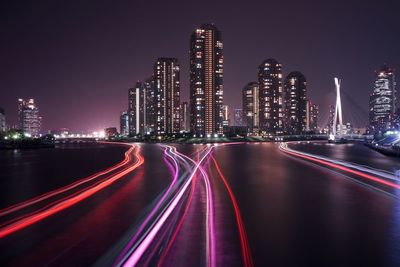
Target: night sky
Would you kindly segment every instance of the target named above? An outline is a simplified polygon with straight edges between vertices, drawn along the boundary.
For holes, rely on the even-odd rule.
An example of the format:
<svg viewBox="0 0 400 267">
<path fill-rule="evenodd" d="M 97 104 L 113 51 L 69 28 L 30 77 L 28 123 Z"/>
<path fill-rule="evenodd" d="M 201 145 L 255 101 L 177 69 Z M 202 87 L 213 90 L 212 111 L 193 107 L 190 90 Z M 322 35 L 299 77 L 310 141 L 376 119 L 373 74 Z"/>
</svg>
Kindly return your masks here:
<svg viewBox="0 0 400 267">
<path fill-rule="evenodd" d="M 367 121 L 369 95 L 373 87 L 374 71 L 385 63 L 398 70 L 397 74 L 400 78 L 400 1 L 237 1 L 184 1 L 51 1 L 26 1 L 1 1 L 0 6 L 0 107 L 5 107 L 8 123 L 12 125 L 17 123 L 17 98 L 34 98 L 38 103 L 43 120 L 42 130 L 55 129 L 66 127 L 74 131 L 91 131 L 119 125 L 119 113 L 127 108 L 128 88 L 137 81 L 150 77 L 156 57 L 177 57 L 181 65 L 182 100 L 188 100 L 189 90 L 189 36 L 195 28 L 204 23 L 214 23 L 222 32 L 224 47 L 224 99 L 230 108 L 241 107 L 241 89 L 247 83 L 257 79 L 257 67 L 263 60 L 272 57 L 283 64 L 284 76 L 295 69 L 304 73 L 308 82 L 308 96 L 321 107 L 320 126 L 326 123 L 328 105 L 334 102 L 334 75 L 342 78 L 344 121 L 349 121 L 358 126 L 364 126 Z"/>
</svg>

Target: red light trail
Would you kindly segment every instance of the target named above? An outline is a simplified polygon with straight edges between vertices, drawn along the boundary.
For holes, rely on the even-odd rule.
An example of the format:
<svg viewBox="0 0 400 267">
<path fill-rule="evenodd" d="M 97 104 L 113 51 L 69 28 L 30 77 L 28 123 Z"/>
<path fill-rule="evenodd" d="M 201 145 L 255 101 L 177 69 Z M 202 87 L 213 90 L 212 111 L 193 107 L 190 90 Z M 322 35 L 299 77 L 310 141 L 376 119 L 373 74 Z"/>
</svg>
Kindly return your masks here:
<svg viewBox="0 0 400 267">
<path fill-rule="evenodd" d="M 176 227 L 172 236 L 168 242 L 166 248 L 160 258 L 159 262 L 156 266 L 162 266 L 167 255 L 175 241 L 179 232 L 180 232 L 183 223 L 188 213 L 190 207 L 193 200 L 193 196 L 196 185 L 197 175 L 195 175 L 192 182 L 191 189 L 189 195 L 189 199 L 185 207 L 185 209 Z"/>
<path fill-rule="evenodd" d="M 213 160 L 219 175 L 228 192 L 233 206 L 240 239 L 244 266 L 249 266 L 253 265 L 246 232 L 237 202 L 231 189 L 216 160 L 211 154 L 216 145 L 206 145 L 197 150 L 197 161 L 177 151 L 175 147 L 165 146 L 164 154 L 169 161 L 173 178 L 171 183 L 135 233 L 129 243 L 121 252 L 115 264 L 119 266 L 135 266 L 141 262 L 149 262 L 152 250 L 155 254 L 165 236 L 165 227 L 172 228 L 172 234 L 162 251 L 157 265 L 161 266 L 175 241 L 192 203 L 199 173 L 204 183 L 205 197 L 205 230 L 207 266 L 215 267 L 217 263 L 215 223 L 214 199 L 212 185 L 204 165 L 208 163 L 207 158 Z M 0 226 L 0 239 L 4 237 L 37 223 L 86 199 L 120 179 L 143 164 L 144 159 L 138 146 L 133 145 L 126 151 L 124 160 L 111 167 L 58 189 L 46 193 L 7 208 L 0 211 L 1 217 L 34 205 L 43 204 L 34 211 L 7 221 Z M 169 220 L 184 199 L 188 199 L 182 212 L 175 225 Z M 180 175 L 180 165 L 184 165 L 187 170 Z M 185 194 L 189 190 L 189 194 Z"/>
<path fill-rule="evenodd" d="M 157 203 L 150 213 L 145 219 L 138 229 L 133 237 L 125 247 L 118 257 L 116 261 L 117 263 L 122 261 L 123 259 L 128 253 L 136 244 L 135 244 L 139 238 L 145 228 L 149 223 L 151 219 L 155 216 L 156 212 L 160 210 L 161 206 L 169 195 L 174 187 L 178 180 L 179 169 L 178 162 L 167 152 L 173 153 L 173 147 L 167 146 L 164 150 L 164 155 L 168 157 L 172 161 L 173 165 L 171 170 L 173 177 L 172 181 L 168 188 Z"/>
<path fill-rule="evenodd" d="M 211 146 L 208 150 L 206 156 L 198 160 L 197 162 L 185 155 L 176 151 L 177 156 L 181 158 L 185 158 L 190 161 L 197 166 L 202 175 L 206 190 L 206 234 L 207 252 L 208 266 L 212 267 L 216 266 L 216 256 L 215 249 L 216 245 L 215 234 L 214 209 L 214 200 L 210 180 L 208 175 L 204 169 L 202 162 L 206 162 L 205 160 L 210 154 L 210 153 L 215 146 Z"/>
<path fill-rule="evenodd" d="M 1 228 L 0 229 L 0 238 L 4 238 L 4 237 L 29 226 L 57 213 L 70 207 L 84 200 L 110 185 L 138 167 L 144 163 L 144 159 L 140 153 L 140 147 L 137 147 L 136 151 L 135 156 L 137 160 L 133 165 L 115 174 L 110 175 L 105 179 L 98 183 L 70 196 L 68 196 L 57 202 L 49 205 L 45 208 L 38 211 L 32 213 L 9 224 Z"/>
<path fill-rule="evenodd" d="M 165 259 L 172 246 L 176 240 L 177 236 L 181 229 L 184 221 L 188 213 L 193 200 L 194 192 L 196 188 L 197 178 L 197 174 L 195 174 L 191 185 L 191 189 L 188 197 L 188 201 L 186 204 L 185 209 L 176 227 L 175 228 L 171 238 L 170 239 L 167 244 L 166 249 L 164 249 L 163 254 L 162 254 L 158 263 L 157 266 L 160 267 L 164 264 Z M 197 153 L 198 157 L 197 161 L 199 161 L 200 155 L 200 153 L 205 151 L 206 147 L 202 147 L 201 150 L 199 148 L 195 153 L 191 154 L 194 155 Z M 176 147 L 175 149 L 174 147 L 175 151 L 176 153 Z M 181 156 L 180 158 L 184 160 Z"/>
<path fill-rule="evenodd" d="M 248 241 L 247 235 L 243 221 L 240 212 L 240 210 L 233 192 L 229 185 L 218 164 L 216 160 L 212 154 L 211 157 L 218 172 L 218 173 L 222 180 L 228 192 L 235 211 L 235 215 L 239 231 L 241 245 L 244 264 L 244 266 L 253 266 L 252 258 Z"/>
<path fill-rule="evenodd" d="M 194 175 L 200 167 L 201 164 L 211 151 L 211 149 L 209 149 L 196 165 L 193 170 L 190 176 L 187 180 L 183 185 L 181 189 L 179 190 L 174 198 L 165 209 L 158 219 L 154 223 L 151 229 L 149 229 L 146 236 L 142 239 L 140 244 L 133 250 L 127 259 L 122 265 L 125 266 L 137 266 L 137 265 L 153 241 L 156 236 L 159 232 L 182 198 L 187 189 L 191 183 Z M 120 263 L 117 264 L 120 265 Z"/>
<path fill-rule="evenodd" d="M 364 178 L 384 185 L 389 186 L 393 188 L 400 189 L 400 185 L 396 184 L 396 183 L 385 180 L 360 171 L 352 169 L 348 167 L 343 166 L 336 163 L 333 163 L 323 159 L 314 157 L 305 153 L 300 152 L 292 149 L 287 148 L 287 145 L 282 145 L 281 143 L 280 148 L 283 152 L 284 152 L 289 154 L 293 156 L 299 157 L 304 159 L 322 164 L 327 166 L 347 172 L 353 174 L 357 175 Z M 355 168 L 358 166 L 354 166 Z"/>
<path fill-rule="evenodd" d="M 117 144 L 129 145 L 130 147 L 125 153 L 124 160 L 117 164 L 113 166 L 102 171 L 96 173 L 88 177 L 82 179 L 63 187 L 54 190 L 41 195 L 19 203 L 0 210 L 0 217 L 22 209 L 38 203 L 52 197 L 73 189 L 88 182 L 92 181 L 97 178 L 113 171 L 129 163 L 131 158 L 131 154 L 135 147 L 128 144 L 122 143 Z M 107 141 L 103 143 L 108 143 Z"/>
</svg>

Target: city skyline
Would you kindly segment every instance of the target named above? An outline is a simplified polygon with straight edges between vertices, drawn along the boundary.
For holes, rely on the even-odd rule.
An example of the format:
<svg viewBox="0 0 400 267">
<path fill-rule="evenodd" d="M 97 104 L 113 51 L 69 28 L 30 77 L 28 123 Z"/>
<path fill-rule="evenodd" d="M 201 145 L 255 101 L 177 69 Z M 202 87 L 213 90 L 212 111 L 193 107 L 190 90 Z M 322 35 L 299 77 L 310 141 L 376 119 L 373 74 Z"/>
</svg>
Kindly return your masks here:
<svg viewBox="0 0 400 267">
<path fill-rule="evenodd" d="M 229 8 L 223 3 L 215 4 L 215 10 L 205 16 L 202 11 L 192 12 L 187 4 L 183 4 L 184 21 L 174 21 L 155 37 L 144 34 L 157 28 L 153 23 L 139 28 L 134 24 L 124 21 L 129 15 L 123 12 L 120 18 L 106 29 L 104 34 L 95 33 L 84 37 L 78 50 L 75 38 L 89 32 L 101 19 L 103 24 L 115 16 L 106 12 L 107 4 L 100 5 L 87 18 L 82 14 L 90 7 L 82 4 L 80 12 L 73 9 L 73 4 L 67 6 L 66 11 L 55 4 L 43 4 L 30 13 L 28 9 L 20 14 L 29 16 L 25 22 L 17 23 L 18 17 L 2 16 L 8 27 L 0 26 L 6 40 L 7 54 L 2 51 L 3 63 L 1 70 L 4 76 L 2 87 L 5 92 L 0 104 L 5 110 L 9 124 L 17 125 L 15 98 L 34 98 L 39 102 L 44 119 L 43 130 L 48 130 L 66 127 L 72 130 L 91 130 L 120 125 L 118 114 L 126 108 L 126 90 L 134 85 L 137 79 L 150 76 L 152 62 L 160 56 L 177 57 L 181 65 L 181 102 L 189 100 L 189 69 L 188 38 L 195 27 L 203 23 L 214 22 L 223 33 L 225 63 L 224 78 L 224 101 L 232 110 L 241 106 L 241 90 L 249 81 L 256 80 L 257 67 L 265 58 L 274 57 L 282 64 L 283 77 L 293 70 L 301 71 L 307 77 L 309 98 L 320 107 L 320 127 L 328 122 L 328 107 L 334 94 L 333 76 L 342 77 L 342 89 L 360 104 L 358 108 L 344 104 L 344 119 L 354 124 L 358 123 L 352 114 L 362 117 L 362 127 L 367 125 L 369 95 L 374 86 L 374 71 L 385 63 L 397 70 L 399 65 L 399 38 L 390 33 L 390 27 L 378 27 L 393 22 L 390 15 L 393 9 L 388 3 L 377 6 L 366 3 L 361 6 L 353 3 L 332 5 L 313 4 L 314 11 L 309 11 L 310 3 L 298 8 L 304 12 L 304 17 L 291 9 L 282 17 L 287 19 L 264 36 L 262 29 L 261 19 L 248 19 L 241 25 L 233 19 L 243 6 L 236 4 L 229 6 L 232 14 L 218 15 Z M 290 29 L 298 16 L 304 19 L 292 34 L 304 36 L 294 44 L 288 42 L 287 38 L 280 38 Z M 311 20 L 306 18 L 306 14 L 328 17 L 318 27 L 313 25 Z M 133 30 L 143 44 L 136 44 L 135 49 L 128 49 L 127 44 L 133 43 L 128 30 Z M 103 40 L 108 36 L 115 36 L 119 38 L 96 45 L 95 51 L 89 49 L 94 40 Z M 128 4 L 113 8 L 131 10 L 135 8 L 147 10 L 148 5 L 131 6 Z M 378 33 L 387 37 L 384 45 L 371 39 Z M 28 47 L 20 42 L 20 33 L 27 33 L 26 38 L 32 45 Z M 88 26 L 70 33 L 68 27 L 83 23 Z M 328 13 L 329 9 L 338 11 L 338 17 L 328 22 L 331 17 Z M 279 10 L 283 10 L 288 4 L 267 3 Z M 75 19 L 66 18 L 67 11 L 80 13 Z M 29 19 L 39 14 L 39 19 L 28 26 Z M 15 8 L 10 4 L 4 10 L 12 14 Z M 374 21 L 371 14 L 387 14 Z M 92 90 L 99 90 L 95 98 L 90 97 Z M 356 13 L 340 11 L 347 9 L 352 10 L 360 8 Z M 71 41 L 55 49 L 66 38 Z M 153 16 L 160 15 L 159 21 L 164 15 L 158 10 Z M 314 43 L 309 41 L 314 36 L 319 36 Z M 352 22 L 353 15 L 358 18 L 357 23 Z M 373 26 L 361 28 L 362 23 Z M 359 29 L 355 35 L 351 29 Z M 116 29 L 121 29 L 116 33 L 110 33 Z M 243 14 L 243 20 L 250 17 Z M 43 26 L 49 30 L 43 33 Z M 167 35 L 175 36 L 168 40 Z M 344 31 L 343 24 L 349 28 Z M 331 38 L 336 40 L 330 45 Z M 79 98 L 70 95 L 79 94 Z M 161 37 L 162 43 L 156 42 Z M 65 116 L 65 109 L 70 116 Z M 54 21 L 59 24 L 50 25 Z M 251 8 L 255 12 L 262 12 Z M 93 118 L 93 114 L 100 115 Z"/>
<path fill-rule="evenodd" d="M 375 1 L 348 0 L 328 1 L 265 0 L 231 1 L 226 0 L 110 1 L 45 1 L 9 1 L 0 4 L 0 173 L 0 266 L 100 266 L 127 267 L 146 266 L 169 267 L 203 266 L 207 267 L 306 266 L 400 266 L 400 83 L 400 22 L 399 18 L 400 1 L 391 0 Z"/>
</svg>

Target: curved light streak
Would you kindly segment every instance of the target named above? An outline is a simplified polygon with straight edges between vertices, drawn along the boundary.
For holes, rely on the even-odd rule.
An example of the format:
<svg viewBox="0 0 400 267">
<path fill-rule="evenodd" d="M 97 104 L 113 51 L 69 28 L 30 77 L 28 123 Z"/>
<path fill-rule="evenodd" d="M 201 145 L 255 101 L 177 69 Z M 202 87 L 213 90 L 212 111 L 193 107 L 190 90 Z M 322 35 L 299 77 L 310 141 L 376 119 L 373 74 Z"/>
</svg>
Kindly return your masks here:
<svg viewBox="0 0 400 267">
<path fill-rule="evenodd" d="M 8 207 L 4 209 L 0 210 L 0 217 L 33 205 L 52 197 L 73 189 L 79 186 L 89 182 L 99 177 L 107 174 L 121 167 L 126 165 L 130 162 L 131 156 L 130 156 L 132 152 L 135 148 L 135 146 L 124 143 L 116 143 L 118 144 L 129 145 L 130 147 L 124 154 L 125 156 L 123 160 L 115 165 L 104 170 L 82 179 L 68 185 L 51 191 L 30 199 Z"/>
<path fill-rule="evenodd" d="M 194 177 L 191 188 L 189 196 L 189 199 L 187 203 L 184 211 L 176 227 L 175 228 L 174 232 L 161 256 L 157 266 L 162 266 L 168 253 L 175 241 L 177 237 L 177 236 L 181 229 L 184 221 L 187 216 L 190 207 L 193 200 L 193 197 L 196 186 L 196 177 Z"/>
<path fill-rule="evenodd" d="M 208 247 L 207 251 L 209 262 L 209 266 L 214 267 L 216 266 L 215 249 L 215 236 L 214 215 L 213 208 L 214 204 L 211 188 L 211 186 L 209 178 L 203 167 L 201 165 L 200 169 L 206 189 L 206 201 L 207 205 L 206 212 L 206 219 L 207 225 L 206 229 L 207 235 L 206 234 L 207 243 L 207 247 Z"/>
<path fill-rule="evenodd" d="M 160 230 L 182 198 L 187 189 L 191 183 L 194 175 L 199 168 L 201 164 L 211 151 L 210 148 L 201 159 L 195 166 L 190 176 L 176 195 L 172 201 L 167 207 L 163 213 L 148 233 L 143 239 L 142 241 L 131 254 L 123 265 L 124 266 L 136 266 Z"/>
<path fill-rule="evenodd" d="M 162 205 L 164 201 L 170 193 L 173 188 L 178 180 L 179 167 L 177 162 L 172 156 L 167 153 L 167 149 L 168 150 L 172 151 L 170 147 L 166 147 L 164 151 L 164 155 L 170 158 L 172 161 L 174 165 L 173 174 L 173 179 L 167 190 L 164 193 L 160 199 L 140 226 L 138 230 L 136 232 L 134 236 L 125 247 L 116 261 L 117 265 L 124 257 L 137 241 L 144 229 L 148 224 Z"/>
<path fill-rule="evenodd" d="M 312 157 L 317 158 L 334 163 L 351 168 L 354 168 L 364 172 L 379 176 L 387 179 L 392 180 L 399 182 L 400 182 L 400 180 L 394 173 L 384 170 L 373 168 L 369 166 L 362 165 L 344 161 L 342 160 L 337 160 L 325 157 L 304 152 L 292 149 L 288 147 L 288 144 L 294 143 L 296 142 L 287 142 L 285 143 L 281 143 L 280 145 L 280 149 L 283 150 L 292 151 L 290 152 L 298 153 Z M 321 143 L 318 141 L 316 141 L 312 143 Z"/>
<path fill-rule="evenodd" d="M 216 160 L 212 154 L 211 157 L 213 161 L 218 173 L 222 180 L 228 192 L 235 211 L 235 215 L 239 231 L 241 245 L 242 253 L 244 264 L 244 266 L 253 266 L 252 258 L 250 248 L 248 242 L 247 234 L 245 228 L 241 215 L 240 210 L 233 192 L 221 170 Z"/>
<path fill-rule="evenodd" d="M 361 166 L 357 166 L 353 164 L 347 164 L 342 161 L 338 161 L 315 155 L 294 150 L 287 147 L 287 144 L 281 144 L 280 149 L 284 152 L 294 156 L 298 157 L 315 162 L 337 169 L 350 173 L 354 174 L 367 179 L 393 188 L 400 189 L 400 185 L 366 173 L 364 172 L 369 172 L 369 173 L 373 172 L 377 173 L 377 171 L 373 171 Z M 381 172 L 381 176 L 384 176 L 386 179 L 387 174 Z M 398 181 L 395 177 L 391 179 Z"/>
<path fill-rule="evenodd" d="M 206 218 L 207 224 L 206 228 L 207 236 L 206 234 L 207 244 L 207 257 L 209 261 L 209 266 L 214 267 L 216 266 L 216 262 L 215 249 L 216 245 L 215 236 L 214 213 L 213 209 L 214 205 L 213 202 L 214 202 L 212 193 L 211 184 L 208 175 L 201 164 L 199 167 L 200 172 L 201 172 L 206 189 L 206 200 L 207 204 L 206 209 Z M 198 164 L 194 160 L 181 153 L 176 151 L 179 157 L 183 157 L 195 164 Z M 210 146 L 207 156 L 211 152 L 214 146 Z M 203 158 L 199 163 L 203 162 Z"/>
<path fill-rule="evenodd" d="M 67 197 L 58 203 L 44 210 L 41 210 L 20 220 L 14 222 L 0 229 L 0 238 L 3 238 L 17 231 L 27 227 L 44 219 L 59 212 L 68 208 L 78 203 L 110 185 L 138 167 L 144 163 L 144 159 L 140 153 L 140 147 L 138 147 L 135 155 L 137 159 L 136 163 L 128 168 L 116 174 L 110 175 L 110 177 L 104 181 L 88 189 L 84 190 L 78 194 L 71 197 Z"/>
</svg>

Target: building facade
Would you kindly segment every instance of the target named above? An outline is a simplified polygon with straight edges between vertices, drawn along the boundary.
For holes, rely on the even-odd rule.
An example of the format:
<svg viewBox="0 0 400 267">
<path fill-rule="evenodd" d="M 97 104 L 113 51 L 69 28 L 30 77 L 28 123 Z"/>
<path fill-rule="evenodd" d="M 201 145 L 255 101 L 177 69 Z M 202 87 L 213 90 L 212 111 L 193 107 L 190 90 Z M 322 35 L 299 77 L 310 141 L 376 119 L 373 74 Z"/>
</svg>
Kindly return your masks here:
<svg viewBox="0 0 400 267">
<path fill-rule="evenodd" d="M 112 137 L 116 137 L 118 136 L 118 132 L 116 127 L 110 127 L 105 129 L 104 130 L 105 136 L 108 138 Z"/>
<path fill-rule="evenodd" d="M 384 66 L 376 72 L 376 77 L 372 94 L 370 95 L 369 112 L 369 129 L 371 133 L 378 133 L 392 127 L 392 119 L 395 113 L 396 107 L 396 86 L 394 70 L 386 66 Z"/>
<path fill-rule="evenodd" d="M 152 77 L 144 81 L 137 81 L 135 86 L 129 89 L 128 114 L 128 135 L 144 135 L 153 133 L 155 131 L 156 119 L 156 110 L 157 106 L 156 99 L 156 93 L 154 85 L 154 81 Z"/>
<path fill-rule="evenodd" d="M 144 98 L 145 89 L 142 81 L 137 81 L 135 86 L 129 89 L 128 117 L 129 123 L 128 122 L 129 128 L 129 135 L 144 135 L 144 123 L 145 113 L 144 109 L 145 105 L 145 96 Z"/>
<path fill-rule="evenodd" d="M 234 109 L 234 125 L 232 126 L 242 127 L 243 125 L 243 110 L 241 108 L 238 108 Z"/>
<path fill-rule="evenodd" d="M 306 109 L 307 113 L 306 119 L 307 117 L 306 130 L 306 131 L 310 131 L 316 133 L 317 133 L 318 129 L 318 123 L 319 111 L 319 107 L 315 104 L 314 104 L 309 100 L 307 100 L 307 105 Z"/>
<path fill-rule="evenodd" d="M 259 84 L 256 82 L 250 82 L 243 88 L 242 93 L 242 99 L 243 121 L 243 125 L 248 127 L 249 131 L 253 131 L 259 127 L 259 109 L 260 111 L 259 102 Z"/>
<path fill-rule="evenodd" d="M 129 117 L 128 112 L 125 111 L 121 113 L 120 118 L 120 134 L 123 136 L 128 136 L 129 134 Z"/>
<path fill-rule="evenodd" d="M 154 81 L 156 104 L 156 125 L 155 130 L 156 134 L 165 134 L 178 133 L 180 130 L 180 69 L 177 58 L 158 58 L 154 66 Z"/>
<path fill-rule="evenodd" d="M 151 134 L 155 132 L 156 126 L 156 111 L 157 105 L 156 98 L 156 94 L 153 77 L 149 77 L 151 78 L 146 79 L 143 84 L 145 92 L 144 93 L 145 98 L 144 109 L 145 113 L 144 116 L 145 121 L 144 124 L 144 130 L 145 134 Z"/>
<path fill-rule="evenodd" d="M 274 59 L 267 59 L 260 64 L 258 73 L 260 104 L 259 121 L 260 129 L 263 134 L 276 135 L 283 134 L 284 128 L 284 115 L 283 98 L 282 75 L 282 65 Z"/>
<path fill-rule="evenodd" d="M 284 92 L 285 124 L 285 134 L 301 134 L 307 132 L 307 94 L 306 77 L 301 73 L 296 71 L 288 74 L 285 79 L 284 86 Z"/>
<path fill-rule="evenodd" d="M 222 111 L 223 117 L 223 127 L 227 127 L 230 126 L 230 115 L 229 106 L 227 105 L 223 105 L 222 107 L 223 113 Z"/>
<path fill-rule="evenodd" d="M 23 132 L 25 135 L 29 135 L 33 137 L 37 137 L 40 135 L 41 125 L 41 121 L 42 119 L 39 114 L 39 109 L 35 103 L 34 99 L 30 99 L 26 101 L 23 99 L 18 99 L 18 111 L 19 127 Z"/>
<path fill-rule="evenodd" d="M 3 108 L 0 108 L 0 132 L 5 132 L 6 130 L 6 121 L 5 112 Z"/>
<path fill-rule="evenodd" d="M 186 132 L 190 132 L 190 116 L 189 103 L 187 102 L 182 102 L 181 109 L 181 131 Z"/>
<path fill-rule="evenodd" d="M 204 24 L 193 32 L 190 39 L 190 100 L 191 132 L 198 135 L 209 135 L 223 132 L 223 112 L 222 108 L 223 104 L 223 45 L 221 32 L 212 24 Z"/>
<path fill-rule="evenodd" d="M 333 133 L 334 118 L 335 112 L 335 106 L 333 105 L 329 105 L 329 115 L 327 129 L 328 127 L 328 133 L 331 134 Z"/>
</svg>

